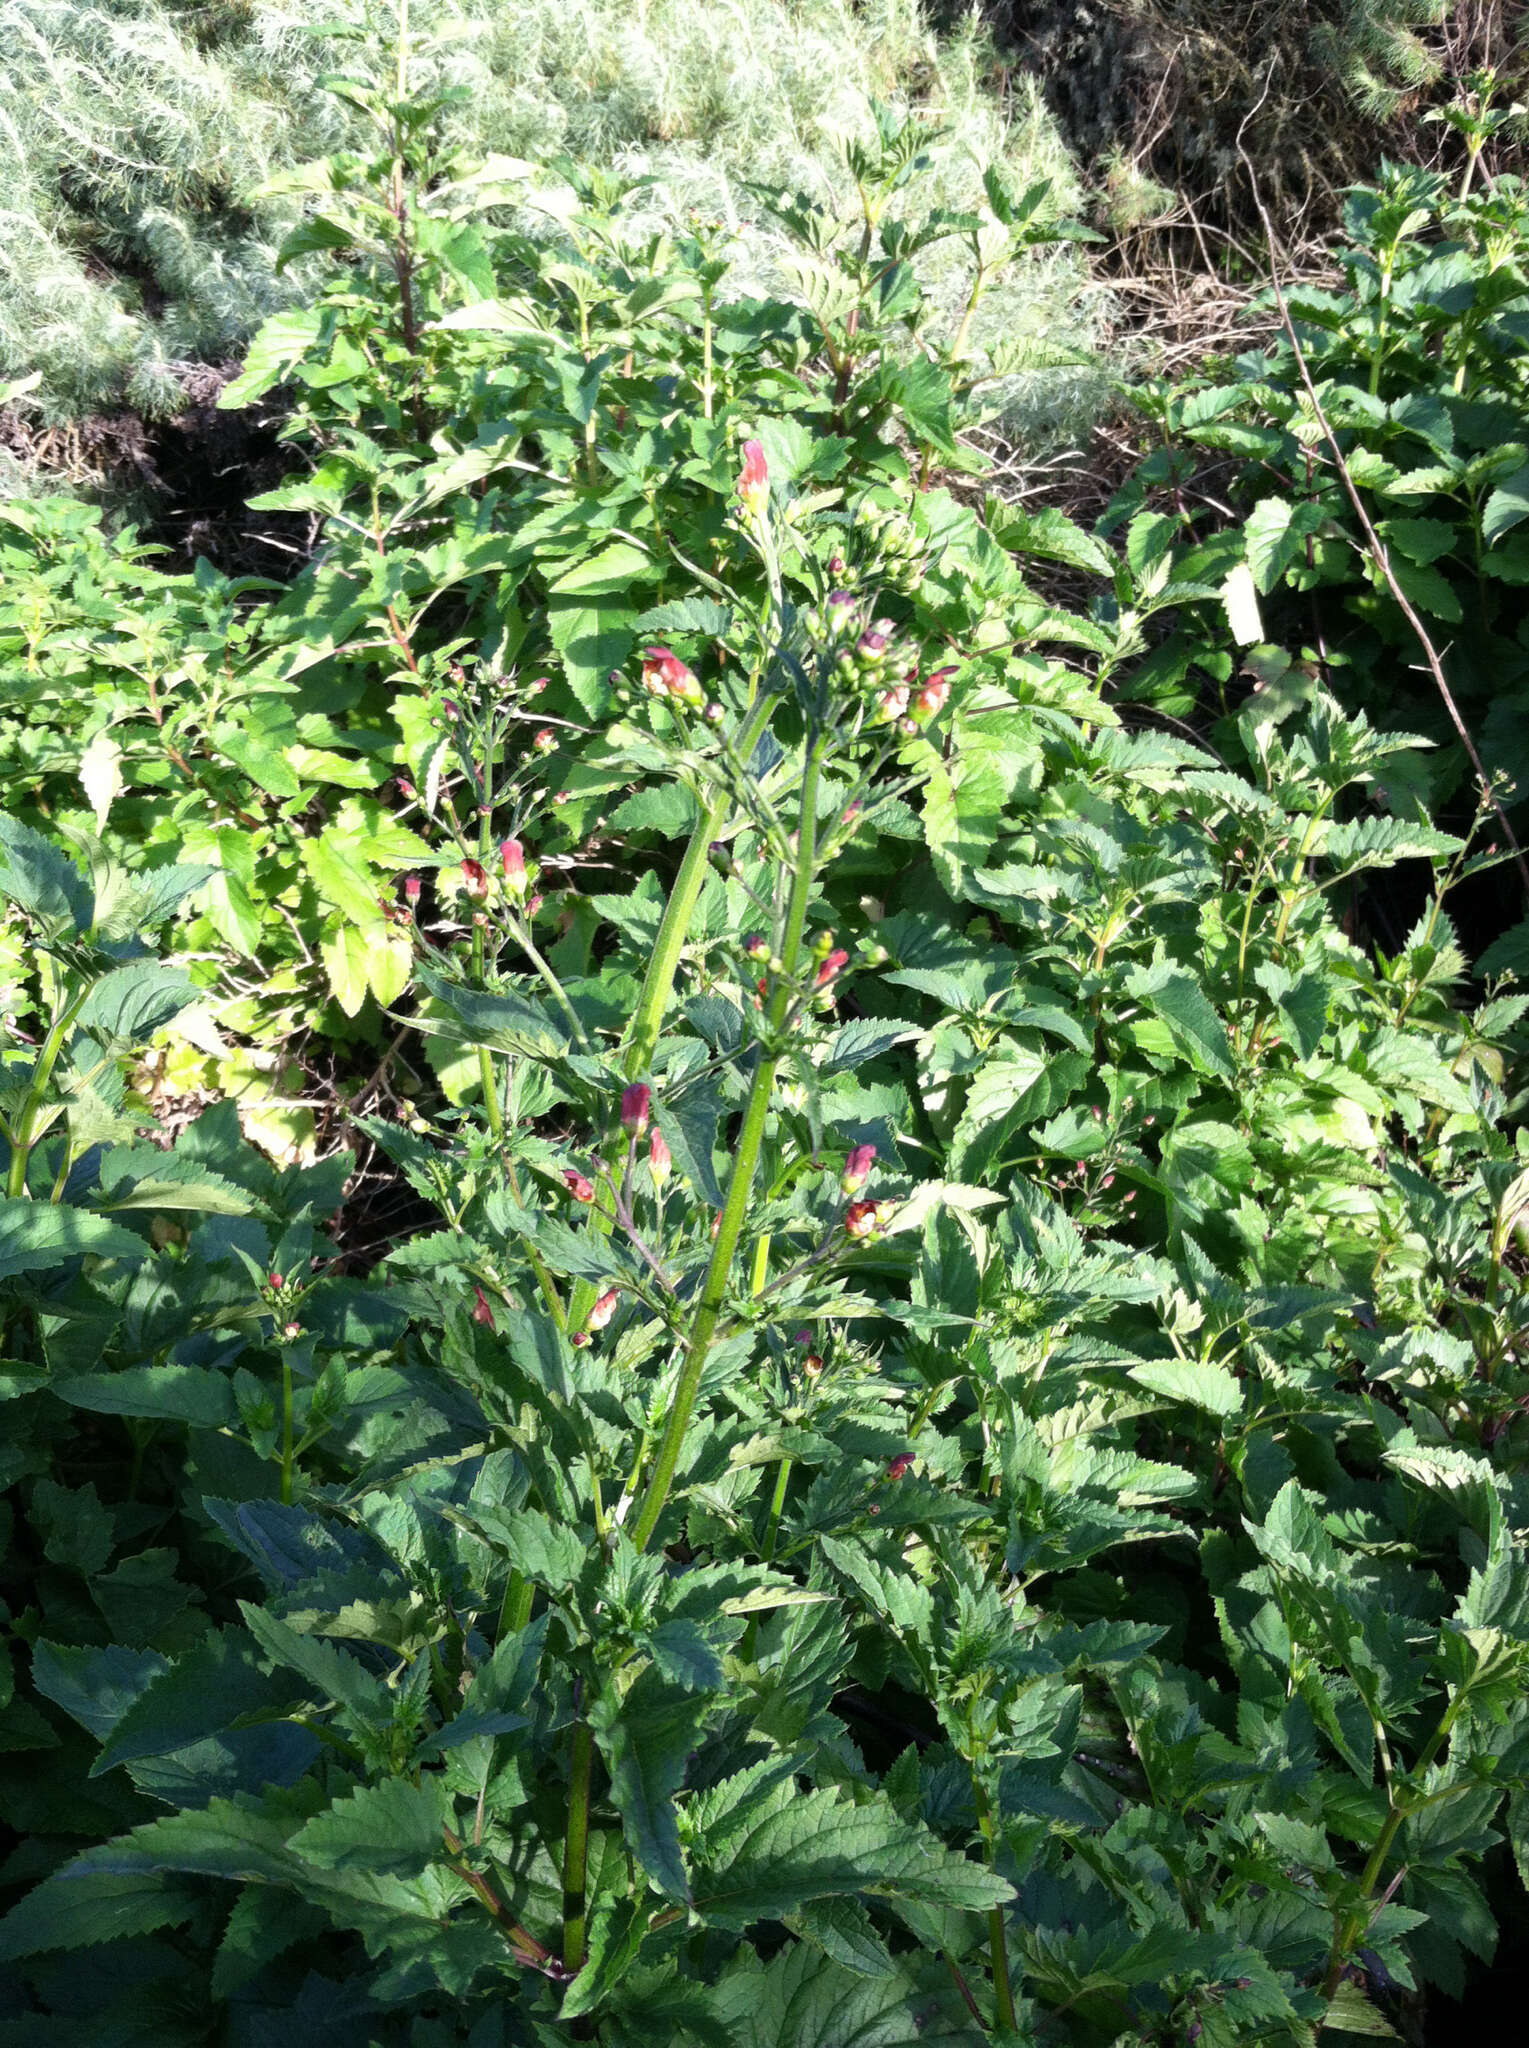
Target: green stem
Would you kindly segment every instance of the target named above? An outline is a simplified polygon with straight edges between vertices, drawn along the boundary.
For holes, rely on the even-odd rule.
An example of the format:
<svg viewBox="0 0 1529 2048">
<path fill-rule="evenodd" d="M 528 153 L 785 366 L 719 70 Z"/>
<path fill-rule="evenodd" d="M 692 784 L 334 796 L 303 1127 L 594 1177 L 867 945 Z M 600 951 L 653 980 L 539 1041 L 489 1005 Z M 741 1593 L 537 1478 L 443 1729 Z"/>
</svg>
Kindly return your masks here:
<svg viewBox="0 0 1529 2048">
<path fill-rule="evenodd" d="M 569 1810 L 563 1871 L 563 1965 L 568 1972 L 575 1973 L 584 1965 L 586 1938 L 586 1864 L 593 1753 L 593 1733 L 587 1721 L 580 1720 L 575 1726 L 571 1754 Z"/>
<path fill-rule="evenodd" d="M 691 836 L 674 882 L 646 973 L 624 1059 L 627 1080 L 639 1080 L 648 1073 L 707 866 L 710 845 L 726 826 L 732 807 L 732 792 L 723 790 L 704 811 Z M 774 700 L 761 697 L 737 734 L 736 752 L 747 763 L 767 723 Z"/>
<path fill-rule="evenodd" d="M 628 1081 L 640 1081 L 649 1071 L 708 863 L 710 845 L 725 828 L 732 809 L 732 792 L 724 789 L 705 810 L 691 836 L 670 893 L 632 1021 L 631 1034 L 623 1059 L 623 1071 Z M 768 722 L 774 699 L 762 696 L 745 718 L 737 736 L 736 751 L 746 764 Z M 599 1292 L 598 1283 L 583 1278 L 574 1283 L 568 1311 L 568 1327 L 581 1330 Z M 609 1237 L 615 1217 L 598 1207 L 590 1216 L 587 1227 L 590 1236 Z"/>
<path fill-rule="evenodd" d="M 741 1234 L 763 1140 L 781 1051 L 762 1051 L 746 1104 L 725 1201 L 679 1379 L 643 1502 L 630 1536 L 638 1552 L 647 1547 L 666 1504 L 702 1376 L 715 1335 Z M 765 1045 L 778 1048 L 790 1006 L 816 860 L 816 822 L 822 742 L 814 739 L 808 754 L 802 784 L 797 858 L 781 950 L 782 970 L 769 1012 Z"/>
<path fill-rule="evenodd" d="M 56 1017 L 39 1050 L 31 1084 L 14 1124 L 9 1127 L 10 1155 L 5 1192 L 13 1199 L 27 1195 L 27 1173 L 32 1149 L 39 1135 L 37 1123 L 57 1062 L 68 1034 L 86 999 L 88 991 L 81 991 Z"/>
<path fill-rule="evenodd" d="M 1330 2002 L 1336 1995 L 1348 1954 L 1368 1926 L 1371 1917 L 1370 1902 L 1396 1837 L 1412 1807 L 1393 1795 L 1390 1812 L 1360 1878 L 1360 1899 L 1337 1923 L 1322 1995 Z M 1462 1687 L 1450 1702 L 1432 1736 L 1419 1755 L 1412 1774 L 1417 1779 L 1426 1772 L 1446 1740 L 1466 1698 L 1468 1688 Z"/>
<path fill-rule="evenodd" d="M 293 1490 L 293 1454 L 294 1438 L 293 1415 L 293 1384 L 290 1358 L 284 1351 L 282 1361 L 282 1403 L 283 1425 L 280 1494 L 282 1504 L 291 1505 Z"/>
<path fill-rule="evenodd" d="M 1003 1908 L 995 1906 L 988 1912 L 990 1959 L 995 1991 L 997 2019 L 1000 2027 L 1011 2031 L 1016 2028 L 1016 2014 L 1006 1948 L 1006 1935 Z M 973 1784 L 980 1827 L 987 1847 L 990 1867 L 996 1862 L 996 1832 L 992 1810 L 986 1792 L 974 1768 Z"/>
<path fill-rule="evenodd" d="M 503 1640 L 508 1634 L 519 1634 L 530 1623 L 536 1587 L 517 1568 L 512 1568 L 508 1576 L 500 1616 L 497 1640 Z"/>
<path fill-rule="evenodd" d="M 762 1551 L 764 1562 L 773 1560 L 793 1462 L 789 1456 L 783 1456 L 780 1462 L 773 1496 L 771 1501 Z"/>
</svg>

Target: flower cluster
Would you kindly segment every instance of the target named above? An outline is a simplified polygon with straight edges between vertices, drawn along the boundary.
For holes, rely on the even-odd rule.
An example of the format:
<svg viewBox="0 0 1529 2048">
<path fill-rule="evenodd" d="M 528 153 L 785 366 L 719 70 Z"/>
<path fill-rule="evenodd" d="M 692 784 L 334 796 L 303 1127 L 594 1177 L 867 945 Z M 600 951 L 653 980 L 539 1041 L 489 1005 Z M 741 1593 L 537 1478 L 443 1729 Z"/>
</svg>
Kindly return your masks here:
<svg viewBox="0 0 1529 2048">
<path fill-rule="evenodd" d="M 831 659 L 836 677 L 845 687 L 872 700 L 871 723 L 896 725 L 910 736 L 942 713 L 949 701 L 953 669 L 938 669 L 921 682 L 917 650 L 899 637 L 895 622 L 885 617 L 869 617 L 853 592 L 837 589 L 805 614 L 808 632 Z"/>
</svg>

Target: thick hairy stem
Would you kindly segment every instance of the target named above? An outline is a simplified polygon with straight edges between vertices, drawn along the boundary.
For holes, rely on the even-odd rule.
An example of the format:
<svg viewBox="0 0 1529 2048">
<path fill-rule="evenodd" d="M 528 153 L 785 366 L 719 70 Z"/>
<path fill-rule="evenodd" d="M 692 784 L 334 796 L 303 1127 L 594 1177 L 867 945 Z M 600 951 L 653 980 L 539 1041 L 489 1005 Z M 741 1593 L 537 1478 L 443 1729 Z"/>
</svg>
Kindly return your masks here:
<svg viewBox="0 0 1529 2048">
<path fill-rule="evenodd" d="M 742 1230 L 763 1139 L 780 1055 L 779 1050 L 761 1053 L 744 1112 L 728 1188 L 679 1379 L 642 1505 L 631 1533 L 634 1545 L 640 1552 L 651 1539 L 667 1501 L 704 1368 L 714 1340 Z M 766 1045 L 778 1046 L 789 1012 L 816 860 L 816 823 L 821 747 L 815 743 L 808 755 L 802 786 L 797 858 L 781 952 L 783 971 L 767 1018 Z"/>
<path fill-rule="evenodd" d="M 569 1808 L 563 1871 L 563 1966 L 569 1973 L 575 1973 L 584 1965 L 586 1940 L 586 1865 L 593 1754 L 593 1733 L 587 1722 L 580 1719 L 574 1730 L 571 1754 Z"/>
</svg>

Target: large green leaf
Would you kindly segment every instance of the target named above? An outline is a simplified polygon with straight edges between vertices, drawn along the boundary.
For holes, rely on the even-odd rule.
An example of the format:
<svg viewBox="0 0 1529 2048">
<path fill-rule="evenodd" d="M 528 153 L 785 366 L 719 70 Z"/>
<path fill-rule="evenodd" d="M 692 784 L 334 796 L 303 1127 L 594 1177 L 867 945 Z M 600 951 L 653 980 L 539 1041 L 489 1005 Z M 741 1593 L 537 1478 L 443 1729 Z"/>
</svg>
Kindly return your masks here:
<svg viewBox="0 0 1529 2048">
<path fill-rule="evenodd" d="M 239 1629 L 231 1628 L 203 1639 L 147 1685 L 116 1722 L 92 1769 L 92 1777 L 134 1760 L 167 1755 L 231 1727 L 273 1717 L 301 1703 L 301 1683 L 283 1671 L 263 1672 L 255 1643 Z"/>
<path fill-rule="evenodd" d="M 976 1911 L 1003 1904 L 1014 1895 L 1009 1882 L 946 1845 L 921 1825 L 903 1819 L 879 1796 L 852 1804 L 835 1788 L 802 1793 L 789 1776 L 772 1765 L 759 1767 L 709 1794 L 693 1817 L 692 1888 L 696 1909 L 711 1924 L 742 1931 L 759 1920 L 779 1920 L 806 1901 L 863 1894 Z"/>
<path fill-rule="evenodd" d="M 719 1983 L 715 2003 L 736 2048 L 857 2048 L 976 2048 L 993 2038 L 967 2011 L 948 1982 L 939 1992 L 917 1982 L 902 1967 L 894 1974 L 868 1978 L 826 1957 L 806 1942 L 796 1942 L 762 1965 L 755 1954 L 746 1950 Z"/>
<path fill-rule="evenodd" d="M 0 901 L 8 902 L 45 923 L 83 934 L 91 929 L 94 917 L 94 892 L 75 867 L 50 840 L 14 818 L 0 814 Z"/>
<path fill-rule="evenodd" d="M 92 985 L 78 1014 L 78 1028 L 92 1036 L 128 1049 L 144 1043 L 158 1030 L 171 1022 L 197 1001 L 198 992 L 185 974 L 156 960 L 139 960 L 112 969 Z"/>
<path fill-rule="evenodd" d="M 1198 1071 L 1213 1073 L 1231 1081 L 1237 1073 L 1225 1027 L 1195 977 L 1163 960 L 1153 965 L 1134 969 L 1126 981 L 1127 993 L 1153 1010 L 1162 1019 L 1174 1041 Z"/>
<path fill-rule="evenodd" d="M 106 1257 L 146 1258 L 149 1254 L 147 1242 L 104 1217 L 85 1210 L 23 1198 L 0 1197 L 0 1279 L 56 1267 L 84 1254 Z"/>
<path fill-rule="evenodd" d="M 393 1778 L 359 1788 L 307 1822 L 290 1841 L 290 1850 L 320 1867 L 342 1871 L 414 1874 L 443 1855 L 443 1831 L 453 1823 L 453 1801 L 443 1777 L 425 1774 L 417 1784 L 405 1778 Z"/>
<path fill-rule="evenodd" d="M 685 1902 L 691 1895 L 681 1848 L 675 1797 L 683 1783 L 690 1756 L 698 1744 L 709 1708 L 709 1699 L 668 1682 L 650 1664 L 623 1696 L 609 1687 L 594 1702 L 588 1716 L 610 1776 L 611 1797 L 619 1812 L 628 1847 L 651 1878 L 668 1896 Z"/>
<path fill-rule="evenodd" d="M 181 1421 L 202 1429 L 234 1425 L 239 1416 L 230 1380 L 221 1373 L 197 1367 L 165 1365 L 122 1368 L 116 1372 L 75 1374 L 54 1378 L 49 1391 L 70 1405 L 95 1412 L 163 1421 Z"/>
</svg>

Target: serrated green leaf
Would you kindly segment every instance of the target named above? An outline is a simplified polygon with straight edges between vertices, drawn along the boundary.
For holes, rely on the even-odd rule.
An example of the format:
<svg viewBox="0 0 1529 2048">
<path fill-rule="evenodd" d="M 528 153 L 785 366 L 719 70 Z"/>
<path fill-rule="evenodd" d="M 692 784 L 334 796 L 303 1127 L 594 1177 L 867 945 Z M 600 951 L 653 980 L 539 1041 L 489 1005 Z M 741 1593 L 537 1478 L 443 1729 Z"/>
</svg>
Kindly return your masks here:
<svg viewBox="0 0 1529 2048">
<path fill-rule="evenodd" d="M 230 1379 L 222 1373 L 202 1368 L 166 1365 L 122 1368 L 114 1372 L 59 1375 L 50 1383 L 50 1392 L 69 1405 L 97 1413 L 125 1415 L 147 1420 L 183 1422 L 200 1429 L 233 1426 L 239 1417 Z"/>
<path fill-rule="evenodd" d="M 426 1773 L 417 1784 L 401 1777 L 360 1787 L 308 1821 L 289 1841 L 289 1850 L 309 1862 L 330 1870 L 413 1875 L 443 1856 L 443 1831 L 452 1825 L 454 1809 L 451 1795 L 442 1777 Z"/>
<path fill-rule="evenodd" d="M 150 1255 L 146 1242 L 106 1218 L 84 1210 L 18 1197 L 0 1197 L 0 1278 L 51 1269 L 82 1255 L 144 1259 Z"/>
</svg>

